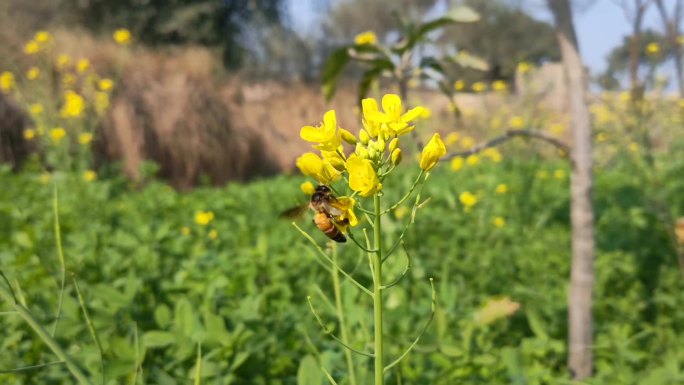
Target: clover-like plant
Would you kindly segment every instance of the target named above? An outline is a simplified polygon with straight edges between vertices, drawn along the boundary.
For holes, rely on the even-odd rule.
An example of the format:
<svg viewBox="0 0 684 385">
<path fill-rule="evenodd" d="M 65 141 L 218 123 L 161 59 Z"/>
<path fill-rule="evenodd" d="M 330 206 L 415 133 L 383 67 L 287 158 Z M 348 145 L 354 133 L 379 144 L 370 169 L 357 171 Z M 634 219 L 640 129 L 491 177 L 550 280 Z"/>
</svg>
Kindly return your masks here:
<svg viewBox="0 0 684 385">
<path fill-rule="evenodd" d="M 383 202 L 384 191 L 400 188 L 386 179 L 402 160 L 401 137 L 415 129 L 413 121 L 422 115 L 424 107 L 416 107 L 404 112 L 401 99 L 397 95 L 389 94 L 383 97 L 380 109 L 376 100 L 371 98 L 362 100 L 363 127 L 356 135 L 339 127 L 333 110 L 326 112 L 322 124 L 316 127 L 306 126 L 301 129 L 301 137 L 312 144 L 319 154 L 308 152 L 298 158 L 297 165 L 302 173 L 315 179 L 320 185 L 313 194 L 311 206 L 316 212 L 315 224 L 331 238 L 339 242 L 351 239 L 353 244 L 368 255 L 373 287 L 368 288 L 339 266 L 336 254 L 330 255 L 307 233 L 295 224 L 296 228 L 317 248 L 318 254 L 332 271 L 334 281 L 338 272 L 373 299 L 374 349 L 372 353 L 362 352 L 349 346 L 343 334 L 341 339 L 333 335 L 347 349 L 347 364 L 351 365 L 351 351 L 374 359 L 374 384 L 383 384 L 385 373 L 401 361 L 416 344 L 432 320 L 432 316 L 406 351 L 391 361 L 387 360 L 383 353 L 383 293 L 398 283 L 409 272 L 410 258 L 402 275 L 390 282 L 383 275 L 383 263 L 394 263 L 393 254 L 403 243 L 404 235 L 415 217 L 416 210 L 421 206 L 420 193 L 431 170 L 446 153 L 446 149 L 438 133 L 434 134 L 422 151 L 415 181 L 397 202 Z M 388 247 L 384 242 L 382 228 L 382 217 L 391 213 L 416 193 L 411 216 L 399 237 Z M 327 333 L 332 335 L 323 324 L 309 299 L 309 303 L 316 318 Z M 432 315 L 435 307 L 435 290 L 430 279 L 432 290 Z M 365 218 L 365 222 L 357 220 L 357 211 Z M 354 147 L 345 151 L 343 141 Z M 345 333 L 343 323 L 340 318 L 341 333 Z M 365 208 L 366 203 L 373 208 Z M 356 382 L 350 378 L 350 384 Z"/>
</svg>

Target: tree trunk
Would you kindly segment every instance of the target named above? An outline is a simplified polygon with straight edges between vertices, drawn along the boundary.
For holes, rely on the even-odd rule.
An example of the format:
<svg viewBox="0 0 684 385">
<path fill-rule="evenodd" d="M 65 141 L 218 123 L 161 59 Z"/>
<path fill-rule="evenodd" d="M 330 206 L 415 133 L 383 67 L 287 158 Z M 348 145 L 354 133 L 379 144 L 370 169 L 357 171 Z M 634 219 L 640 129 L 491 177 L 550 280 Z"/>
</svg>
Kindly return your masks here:
<svg viewBox="0 0 684 385">
<path fill-rule="evenodd" d="M 572 378 L 581 379 L 591 376 L 593 367 L 592 343 L 593 339 L 592 300 L 594 281 L 595 240 L 594 231 L 594 214 L 591 197 L 593 180 L 592 169 L 592 141 L 590 116 L 586 100 L 587 84 L 576 37 L 569 0 L 547 0 L 556 22 L 558 39 L 561 50 L 564 71 L 568 87 L 568 94 L 572 125 L 573 149 L 572 153 L 573 167 L 571 182 L 572 261 L 571 275 L 568 297 L 569 314 L 568 325 L 569 330 L 568 341 L 569 348 L 568 357 L 568 365 Z"/>
<path fill-rule="evenodd" d="M 682 6 L 682 0 L 678 0 L 675 4 L 673 14 L 671 18 L 669 17 L 666 9 L 663 0 L 656 0 L 656 6 L 660 14 L 667 35 L 667 39 L 673 47 L 675 68 L 679 93 L 681 98 L 684 98 L 684 73 L 682 58 L 682 46 L 678 43 L 679 29 L 679 24 L 681 20 Z"/>
</svg>

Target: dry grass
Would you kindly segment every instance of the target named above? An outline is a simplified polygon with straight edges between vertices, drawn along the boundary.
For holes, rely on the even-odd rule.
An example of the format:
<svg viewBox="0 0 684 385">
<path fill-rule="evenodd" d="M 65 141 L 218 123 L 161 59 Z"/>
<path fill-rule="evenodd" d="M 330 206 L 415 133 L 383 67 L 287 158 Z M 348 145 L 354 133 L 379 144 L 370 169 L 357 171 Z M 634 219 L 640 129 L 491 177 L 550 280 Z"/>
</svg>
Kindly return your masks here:
<svg viewBox="0 0 684 385">
<path fill-rule="evenodd" d="M 17 170 L 24 162 L 32 150 L 31 146 L 23 137 L 23 130 L 29 126 L 29 120 L 26 114 L 0 90 L 0 163 L 7 163 L 11 165 L 14 170 Z"/>
</svg>

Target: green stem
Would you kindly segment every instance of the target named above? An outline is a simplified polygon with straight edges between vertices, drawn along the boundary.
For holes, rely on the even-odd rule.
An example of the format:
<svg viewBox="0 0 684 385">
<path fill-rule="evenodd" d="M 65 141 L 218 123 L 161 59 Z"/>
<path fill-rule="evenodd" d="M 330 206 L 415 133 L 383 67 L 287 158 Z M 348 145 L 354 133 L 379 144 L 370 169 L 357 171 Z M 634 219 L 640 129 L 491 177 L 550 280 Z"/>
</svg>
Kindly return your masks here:
<svg viewBox="0 0 684 385">
<path fill-rule="evenodd" d="M 64 362 L 68 369 L 80 384 L 84 384 L 91 385 L 91 383 L 85 375 L 72 359 L 36 319 L 32 315 L 27 309 L 20 304 L 14 301 L 14 298 L 12 294 L 4 285 L 0 285 L 0 297 L 12 305 L 14 309 L 24 320 L 48 346 L 59 359 Z"/>
<path fill-rule="evenodd" d="M 335 305 L 338 317 L 340 329 L 340 336 L 345 345 L 350 345 L 346 325 L 345 317 L 343 309 L 340 284 L 339 273 L 337 269 L 332 269 L 334 293 L 335 297 Z M 356 385 L 356 381 L 354 365 L 351 351 L 347 349 L 343 349 L 348 368 L 349 376 L 349 385 Z M 332 245 L 332 258 L 335 265 L 338 265 L 337 255 L 338 257 L 337 246 L 334 242 Z"/>
<path fill-rule="evenodd" d="M 375 353 L 375 360 L 374 371 L 375 385 L 384 385 L 383 341 L 383 326 L 382 322 L 383 316 L 382 285 L 382 251 L 381 228 L 381 216 L 380 197 L 376 194 L 374 197 L 374 210 L 375 214 L 374 221 L 374 246 L 375 252 L 372 259 L 373 263 L 373 285 L 374 317 Z"/>
</svg>

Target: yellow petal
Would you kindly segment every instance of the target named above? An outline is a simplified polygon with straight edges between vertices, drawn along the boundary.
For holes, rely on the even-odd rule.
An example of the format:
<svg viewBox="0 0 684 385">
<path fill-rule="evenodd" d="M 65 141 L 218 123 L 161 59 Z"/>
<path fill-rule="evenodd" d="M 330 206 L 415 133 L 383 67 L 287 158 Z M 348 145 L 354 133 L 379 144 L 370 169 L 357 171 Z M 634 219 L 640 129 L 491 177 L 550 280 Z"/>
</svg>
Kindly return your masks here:
<svg viewBox="0 0 684 385">
<path fill-rule="evenodd" d="M 420 166 L 422 170 L 428 171 L 436 165 L 440 158 L 446 155 L 446 148 L 440 137 L 439 133 L 435 133 L 423 150 L 420 161 Z"/>
</svg>

